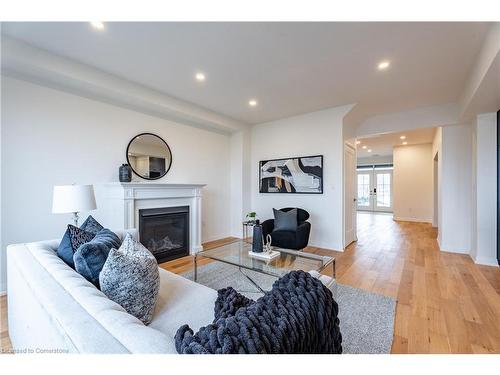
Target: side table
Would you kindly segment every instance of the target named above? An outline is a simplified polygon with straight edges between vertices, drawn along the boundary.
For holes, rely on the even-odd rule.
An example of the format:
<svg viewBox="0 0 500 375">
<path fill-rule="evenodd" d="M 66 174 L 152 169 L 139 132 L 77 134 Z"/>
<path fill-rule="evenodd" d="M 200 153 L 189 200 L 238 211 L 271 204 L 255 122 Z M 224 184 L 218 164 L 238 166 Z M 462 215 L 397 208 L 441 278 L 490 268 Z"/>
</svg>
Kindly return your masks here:
<svg viewBox="0 0 500 375">
<path fill-rule="evenodd" d="M 251 242 L 249 241 L 251 237 L 250 235 L 249 237 L 249 227 L 253 227 L 255 225 L 255 221 L 244 221 L 242 222 L 243 234 L 243 241 L 247 242 Z"/>
</svg>

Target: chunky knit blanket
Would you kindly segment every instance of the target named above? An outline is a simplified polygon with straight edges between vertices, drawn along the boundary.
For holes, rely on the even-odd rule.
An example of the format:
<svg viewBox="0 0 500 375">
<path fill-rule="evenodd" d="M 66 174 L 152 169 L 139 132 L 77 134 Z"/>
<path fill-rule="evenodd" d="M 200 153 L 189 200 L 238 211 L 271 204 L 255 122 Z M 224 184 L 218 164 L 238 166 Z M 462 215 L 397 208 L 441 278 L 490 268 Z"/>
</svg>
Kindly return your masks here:
<svg viewBox="0 0 500 375">
<path fill-rule="evenodd" d="M 178 353 L 188 354 L 265 353 L 342 353 L 342 338 L 339 327 L 338 308 L 330 290 L 308 273 L 301 271 L 292 271 L 275 282 L 270 291 L 256 301 L 251 300 L 240 294 L 231 287 L 219 290 L 215 306 L 215 318 L 212 324 L 201 328 L 195 335 L 188 325 L 181 326 L 175 336 L 175 343 Z"/>
</svg>

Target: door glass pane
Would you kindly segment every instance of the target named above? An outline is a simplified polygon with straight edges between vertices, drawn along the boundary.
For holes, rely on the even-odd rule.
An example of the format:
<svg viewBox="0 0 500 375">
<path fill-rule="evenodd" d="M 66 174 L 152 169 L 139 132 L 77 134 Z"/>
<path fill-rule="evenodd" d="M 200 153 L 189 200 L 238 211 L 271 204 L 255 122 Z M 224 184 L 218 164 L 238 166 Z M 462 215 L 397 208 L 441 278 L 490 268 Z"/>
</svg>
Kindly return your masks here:
<svg viewBox="0 0 500 375">
<path fill-rule="evenodd" d="M 377 195 L 377 206 L 380 207 L 391 208 L 391 173 L 377 173 L 376 177 Z"/>
<path fill-rule="evenodd" d="M 358 195 L 357 193 L 358 206 L 363 207 L 369 207 L 370 205 L 370 175 L 368 174 L 358 174 Z"/>
</svg>

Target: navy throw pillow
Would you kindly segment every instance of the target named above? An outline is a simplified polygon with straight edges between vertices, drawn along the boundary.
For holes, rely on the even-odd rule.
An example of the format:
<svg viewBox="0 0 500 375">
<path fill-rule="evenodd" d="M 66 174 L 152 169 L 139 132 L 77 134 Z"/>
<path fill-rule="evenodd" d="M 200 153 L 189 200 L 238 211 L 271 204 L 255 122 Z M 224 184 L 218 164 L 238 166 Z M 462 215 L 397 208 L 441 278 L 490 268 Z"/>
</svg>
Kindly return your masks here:
<svg viewBox="0 0 500 375">
<path fill-rule="evenodd" d="M 76 271 L 85 278 L 97 287 L 99 288 L 99 275 L 107 259 L 109 253 L 112 248 L 119 249 L 121 245 L 121 241 L 117 235 L 108 229 L 104 228 L 98 232 L 92 240 L 80 246 L 75 253 L 73 257 Z"/>
<path fill-rule="evenodd" d="M 83 244 L 90 241 L 95 237 L 95 233 L 88 232 L 72 225 L 68 225 L 67 229 L 61 241 L 57 251 L 57 255 L 67 264 L 74 269 L 75 267 L 73 259 L 74 254 L 79 247 Z"/>
<path fill-rule="evenodd" d="M 275 217 L 274 224 L 274 231 L 296 231 L 298 223 L 297 222 L 297 209 L 295 208 L 287 212 L 280 211 L 273 208 L 274 216 Z"/>
<path fill-rule="evenodd" d="M 74 253 L 83 242 L 79 243 L 76 247 L 72 246 L 72 241 L 70 235 L 70 229 L 67 229 L 64 234 L 57 251 L 58 256 L 70 266 L 70 267 L 75 268 L 74 266 L 73 257 Z M 91 240 L 103 227 L 99 222 L 90 215 L 88 217 L 80 227 L 80 229 L 93 234 L 93 235 L 87 242 Z M 78 237 L 79 235 L 77 230 L 72 230 L 74 236 Z M 78 229 L 72 225 L 71 227 Z M 89 238 L 89 236 L 85 238 Z"/>
<path fill-rule="evenodd" d="M 80 227 L 80 229 L 96 234 L 101 230 L 104 228 L 97 220 L 90 215 L 88 217 Z"/>
</svg>

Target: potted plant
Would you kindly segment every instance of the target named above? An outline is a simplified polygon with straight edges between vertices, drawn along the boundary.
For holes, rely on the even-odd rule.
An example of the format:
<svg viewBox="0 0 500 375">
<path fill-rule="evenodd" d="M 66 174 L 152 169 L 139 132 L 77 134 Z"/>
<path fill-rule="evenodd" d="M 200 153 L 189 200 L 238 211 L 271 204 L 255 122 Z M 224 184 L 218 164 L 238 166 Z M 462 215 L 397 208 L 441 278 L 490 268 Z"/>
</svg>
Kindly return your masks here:
<svg viewBox="0 0 500 375">
<path fill-rule="evenodd" d="M 257 216 L 256 212 L 250 212 L 246 214 L 246 219 L 247 219 L 249 223 L 254 223 L 256 220 Z"/>
</svg>

